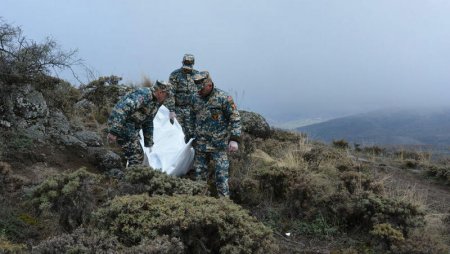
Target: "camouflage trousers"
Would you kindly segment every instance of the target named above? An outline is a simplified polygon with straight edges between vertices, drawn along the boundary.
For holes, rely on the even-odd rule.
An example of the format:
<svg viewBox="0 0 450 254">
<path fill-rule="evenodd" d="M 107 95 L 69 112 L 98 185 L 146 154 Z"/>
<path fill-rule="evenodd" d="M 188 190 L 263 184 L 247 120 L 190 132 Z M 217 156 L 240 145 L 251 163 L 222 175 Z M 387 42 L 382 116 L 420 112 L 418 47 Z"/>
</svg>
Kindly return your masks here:
<svg viewBox="0 0 450 254">
<path fill-rule="evenodd" d="M 202 180 L 207 181 L 209 176 L 208 163 L 212 161 L 214 165 L 215 185 L 219 196 L 229 197 L 229 187 L 228 183 L 229 173 L 229 163 L 226 151 L 204 152 L 196 151 L 194 163 L 195 175 L 196 180 Z"/>
<path fill-rule="evenodd" d="M 121 147 L 123 155 L 124 160 L 124 164 L 130 166 L 135 165 L 139 165 L 143 163 L 143 150 L 140 144 L 139 139 L 139 135 L 137 134 L 132 136 L 126 137 L 118 137 L 117 140 L 118 145 Z"/>
<path fill-rule="evenodd" d="M 175 110 L 177 120 L 180 124 L 182 127 L 183 131 L 185 135 L 185 140 L 187 141 L 191 138 L 193 137 L 194 124 L 193 119 L 193 115 L 190 109 L 188 108 L 184 108 L 176 107 Z"/>
</svg>

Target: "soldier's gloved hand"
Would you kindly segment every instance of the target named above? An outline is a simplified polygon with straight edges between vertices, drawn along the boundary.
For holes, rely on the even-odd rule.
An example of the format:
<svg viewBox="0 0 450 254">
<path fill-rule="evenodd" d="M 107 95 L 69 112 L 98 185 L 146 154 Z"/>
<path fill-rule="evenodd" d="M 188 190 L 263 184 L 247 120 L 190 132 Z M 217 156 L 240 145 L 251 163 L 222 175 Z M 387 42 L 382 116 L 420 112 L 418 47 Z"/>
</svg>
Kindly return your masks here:
<svg viewBox="0 0 450 254">
<path fill-rule="evenodd" d="M 238 143 L 235 141 L 230 141 L 228 145 L 228 151 L 230 152 L 234 152 L 238 151 Z"/>
<path fill-rule="evenodd" d="M 170 112 L 169 116 L 172 121 L 174 118 L 176 118 L 176 113 L 174 112 Z"/>
<path fill-rule="evenodd" d="M 108 133 L 107 138 L 108 142 L 111 143 L 115 143 L 117 139 L 118 138 L 114 135 L 110 133 Z"/>
</svg>

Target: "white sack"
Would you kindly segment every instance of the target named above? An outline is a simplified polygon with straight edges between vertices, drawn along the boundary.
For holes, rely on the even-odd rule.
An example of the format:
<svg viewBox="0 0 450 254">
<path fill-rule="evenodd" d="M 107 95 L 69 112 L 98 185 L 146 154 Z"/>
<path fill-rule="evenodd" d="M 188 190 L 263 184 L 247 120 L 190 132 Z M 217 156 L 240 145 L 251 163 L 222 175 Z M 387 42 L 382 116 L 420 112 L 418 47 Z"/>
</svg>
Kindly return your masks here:
<svg viewBox="0 0 450 254">
<path fill-rule="evenodd" d="M 144 165 L 150 166 L 155 169 L 158 169 L 170 175 L 174 175 L 179 176 L 184 175 L 188 172 L 192 165 L 194 156 L 194 150 L 192 147 L 193 138 L 186 144 L 184 140 L 184 134 L 181 126 L 175 118 L 173 124 L 170 122 L 169 111 L 163 104 L 159 109 L 153 121 L 154 128 L 153 135 L 154 146 L 151 149 L 144 146 L 142 131 L 140 133 L 140 141 L 144 151 Z"/>
</svg>

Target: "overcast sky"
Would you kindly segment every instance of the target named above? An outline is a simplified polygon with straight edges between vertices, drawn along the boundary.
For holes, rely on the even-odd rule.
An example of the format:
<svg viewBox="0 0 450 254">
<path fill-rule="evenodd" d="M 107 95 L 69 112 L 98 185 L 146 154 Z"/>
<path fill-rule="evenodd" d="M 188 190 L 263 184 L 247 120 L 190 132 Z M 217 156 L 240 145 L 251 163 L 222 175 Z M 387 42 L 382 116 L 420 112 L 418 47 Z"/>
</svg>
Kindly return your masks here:
<svg viewBox="0 0 450 254">
<path fill-rule="evenodd" d="M 96 76 L 117 75 L 122 76 L 125 82 L 140 82 L 144 75 L 153 79 L 168 79 L 170 72 L 180 67 L 183 53 L 193 53 L 196 58 L 196 69 L 209 70 L 216 85 L 234 96 L 239 108 L 255 111 L 272 120 L 280 121 L 316 117 L 342 116 L 395 106 L 450 106 L 450 0 L 311 0 L 307 1 L 267 0 L 250 1 L 236 0 L 147 1 L 141 0 L 0 0 L 0 15 L 5 21 L 21 27 L 28 38 L 40 41 L 49 36 L 56 40 L 63 49 L 79 49 L 79 55 L 95 72 Z"/>
</svg>

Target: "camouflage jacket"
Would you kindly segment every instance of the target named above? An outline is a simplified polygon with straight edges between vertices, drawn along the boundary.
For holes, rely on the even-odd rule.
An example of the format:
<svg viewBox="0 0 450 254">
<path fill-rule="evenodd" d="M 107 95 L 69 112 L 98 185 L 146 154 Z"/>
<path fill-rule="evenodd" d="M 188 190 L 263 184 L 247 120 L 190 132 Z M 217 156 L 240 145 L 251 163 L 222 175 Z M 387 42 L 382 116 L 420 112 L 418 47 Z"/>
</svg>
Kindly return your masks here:
<svg viewBox="0 0 450 254">
<path fill-rule="evenodd" d="M 142 128 L 144 136 L 144 141 L 146 146 L 151 146 L 153 142 L 152 138 L 153 132 L 153 119 L 160 105 L 158 103 L 156 99 L 153 95 L 153 88 L 139 88 L 132 92 L 122 97 L 112 110 L 112 111 L 108 120 L 108 132 L 125 139 L 133 138 L 138 130 Z"/>
<path fill-rule="evenodd" d="M 240 116 L 232 97 L 220 89 L 214 88 L 207 97 L 200 97 L 197 93 L 191 97 L 192 103 L 192 108 L 195 118 L 195 133 L 194 133 L 196 148 L 201 151 L 214 151 L 226 149 L 229 141 L 232 140 L 240 142 L 241 130 Z"/>
<path fill-rule="evenodd" d="M 190 99 L 197 91 L 197 89 L 192 77 L 199 72 L 195 69 L 189 74 L 183 72 L 182 68 L 181 68 L 174 71 L 170 74 L 169 81 L 172 85 L 173 88 L 172 93 L 166 100 L 165 105 L 170 111 L 174 111 L 175 107 L 189 107 Z"/>
</svg>

